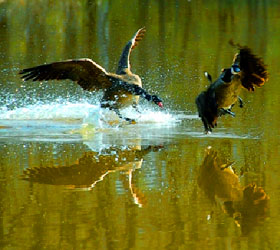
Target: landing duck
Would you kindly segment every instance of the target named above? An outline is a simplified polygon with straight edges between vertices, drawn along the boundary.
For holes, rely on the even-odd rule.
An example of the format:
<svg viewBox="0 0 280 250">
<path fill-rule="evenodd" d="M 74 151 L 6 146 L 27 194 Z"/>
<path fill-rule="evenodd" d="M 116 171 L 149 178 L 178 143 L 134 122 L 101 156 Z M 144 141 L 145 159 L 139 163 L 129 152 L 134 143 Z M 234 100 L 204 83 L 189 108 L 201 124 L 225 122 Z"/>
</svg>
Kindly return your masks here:
<svg viewBox="0 0 280 250">
<path fill-rule="evenodd" d="M 152 95 L 150 94 L 142 88 L 142 82 L 139 76 L 131 72 L 130 60 L 129 60 L 131 52 L 143 38 L 146 31 L 146 28 L 140 28 L 135 34 L 126 44 L 120 57 L 116 73 L 109 73 L 102 67 L 95 62 L 88 58 L 78 59 L 73 59 L 41 65 L 35 67 L 23 69 L 19 73 L 24 81 L 37 81 L 60 80 L 64 80 L 69 79 L 75 82 L 87 91 L 94 91 L 103 90 L 104 94 L 101 103 L 101 107 L 115 111 L 120 118 L 130 122 L 136 122 L 129 118 L 125 117 L 120 113 L 120 109 L 133 105 L 136 109 L 139 101 L 139 97 L 141 97 L 156 104 L 160 107 L 163 107 L 162 100 L 156 95 Z"/>
<path fill-rule="evenodd" d="M 236 115 L 231 110 L 235 103 L 239 100 L 239 106 L 243 108 L 243 101 L 238 95 L 243 87 L 249 91 L 254 91 L 256 87 L 261 87 L 268 79 L 268 74 L 266 66 L 261 58 L 253 54 L 250 48 L 231 42 L 229 43 L 240 51 L 234 56 L 231 67 L 223 69 L 217 80 L 213 82 L 210 74 L 205 71 L 205 75 L 210 83 L 209 87 L 198 95 L 195 101 L 197 106 L 199 116 L 203 123 L 206 133 L 211 133 L 213 128 L 217 126 L 217 120 L 220 116 L 229 114 L 234 117 Z"/>
</svg>

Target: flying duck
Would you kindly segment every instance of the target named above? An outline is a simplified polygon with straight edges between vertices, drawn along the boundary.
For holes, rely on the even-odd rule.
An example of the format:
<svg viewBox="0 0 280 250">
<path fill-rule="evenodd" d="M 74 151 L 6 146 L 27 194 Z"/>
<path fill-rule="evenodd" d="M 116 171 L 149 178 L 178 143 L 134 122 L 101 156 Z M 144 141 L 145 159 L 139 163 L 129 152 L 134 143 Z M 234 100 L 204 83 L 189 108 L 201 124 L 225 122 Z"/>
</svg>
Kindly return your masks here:
<svg viewBox="0 0 280 250">
<path fill-rule="evenodd" d="M 217 120 L 219 116 L 228 114 L 234 117 L 236 115 L 230 110 L 238 100 L 239 102 L 239 106 L 243 108 L 243 102 L 239 95 L 242 87 L 247 89 L 249 91 L 254 91 L 255 87 L 261 87 L 268 79 L 268 73 L 264 64 L 263 60 L 252 53 L 251 49 L 246 46 L 243 46 L 230 42 L 231 45 L 238 48 L 239 52 L 234 56 L 232 64 L 230 68 L 223 69 L 217 80 L 213 82 L 211 75 L 205 72 L 205 76 L 209 79 L 210 84 L 206 91 L 201 92 L 195 99 L 199 115 L 203 123 L 206 133 L 211 133 L 212 129 L 217 126 Z"/>
<path fill-rule="evenodd" d="M 109 73 L 102 67 L 90 59 L 86 58 L 80 59 L 73 59 L 41 65 L 34 67 L 21 70 L 19 73 L 24 81 L 30 80 L 35 81 L 62 80 L 69 79 L 80 85 L 84 90 L 91 91 L 97 91 L 102 89 L 104 93 L 101 103 L 101 107 L 115 111 L 118 116 L 123 119 L 130 122 L 134 122 L 134 120 L 122 116 L 119 109 L 132 105 L 136 108 L 139 101 L 139 96 L 155 103 L 160 107 L 163 107 L 162 101 L 158 96 L 147 93 L 142 87 L 142 83 L 140 77 L 137 75 L 132 73 L 129 59 L 131 51 L 135 48 L 142 39 L 146 31 L 146 28 L 140 28 L 132 38 L 125 46 L 121 55 L 116 73 Z"/>
</svg>

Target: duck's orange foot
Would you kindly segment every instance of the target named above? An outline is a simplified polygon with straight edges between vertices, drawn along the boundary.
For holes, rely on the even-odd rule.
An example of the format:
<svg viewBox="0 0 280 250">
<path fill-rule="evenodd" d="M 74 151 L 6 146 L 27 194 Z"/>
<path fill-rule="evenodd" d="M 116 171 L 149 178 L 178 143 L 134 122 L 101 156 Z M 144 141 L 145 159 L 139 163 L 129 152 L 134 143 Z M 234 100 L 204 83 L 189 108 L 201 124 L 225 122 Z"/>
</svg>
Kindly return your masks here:
<svg viewBox="0 0 280 250">
<path fill-rule="evenodd" d="M 136 121 L 133 119 L 131 119 L 129 123 L 132 124 L 136 124 Z"/>
</svg>

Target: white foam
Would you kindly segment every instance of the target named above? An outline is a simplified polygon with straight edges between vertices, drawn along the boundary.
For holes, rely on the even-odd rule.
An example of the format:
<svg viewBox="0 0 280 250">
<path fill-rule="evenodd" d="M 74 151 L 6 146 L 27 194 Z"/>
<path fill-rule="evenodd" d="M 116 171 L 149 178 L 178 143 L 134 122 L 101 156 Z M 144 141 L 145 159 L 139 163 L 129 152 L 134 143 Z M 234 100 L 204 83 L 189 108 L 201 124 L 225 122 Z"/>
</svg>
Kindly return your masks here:
<svg viewBox="0 0 280 250">
<path fill-rule="evenodd" d="M 51 103 L 47 104 L 41 104 L 29 105 L 24 107 L 18 108 L 12 110 L 8 110 L 5 108 L 0 109 L 0 119 L 13 120 L 41 120 L 74 119 L 82 119 L 89 111 L 94 105 L 89 104 L 73 103 L 63 103 L 65 104 L 57 103 Z"/>
<path fill-rule="evenodd" d="M 178 118 L 170 113 L 158 111 L 146 110 L 148 111 L 139 115 L 138 120 L 139 122 L 148 123 L 172 123 L 180 121 L 178 119 Z"/>
<path fill-rule="evenodd" d="M 45 104 L 39 103 L 9 110 L 5 107 L 0 108 L 0 120 L 12 120 L 16 121 L 21 120 L 57 120 L 61 121 L 78 120 L 83 124 L 88 124 L 96 128 L 105 128 L 109 126 L 113 127 L 118 126 L 124 123 L 116 114 L 115 112 L 105 109 L 101 109 L 99 105 L 95 105 L 87 103 L 72 103 L 70 102 L 60 103 L 53 102 Z M 176 114 L 172 114 L 161 110 L 154 110 L 150 108 L 141 109 L 139 114 L 133 107 L 122 110 L 121 112 L 123 116 L 133 119 L 138 123 L 151 123 L 166 124 L 180 121 Z"/>
</svg>

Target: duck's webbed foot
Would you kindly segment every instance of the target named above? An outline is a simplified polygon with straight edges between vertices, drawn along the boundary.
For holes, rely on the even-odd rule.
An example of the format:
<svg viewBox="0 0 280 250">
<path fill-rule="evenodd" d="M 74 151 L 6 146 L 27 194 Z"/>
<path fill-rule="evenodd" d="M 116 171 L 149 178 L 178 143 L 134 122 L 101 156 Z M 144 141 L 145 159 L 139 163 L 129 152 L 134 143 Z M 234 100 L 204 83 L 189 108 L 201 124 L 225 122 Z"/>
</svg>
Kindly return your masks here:
<svg viewBox="0 0 280 250">
<path fill-rule="evenodd" d="M 242 98 L 238 96 L 239 106 L 241 108 L 245 107 L 244 106 L 244 104 Z"/>
<path fill-rule="evenodd" d="M 131 124 L 136 124 L 136 121 L 134 119 L 123 117 L 119 117 L 127 121 Z"/>
<path fill-rule="evenodd" d="M 224 115 L 228 114 L 232 116 L 233 117 L 235 117 L 235 113 L 233 112 L 229 109 L 222 109 L 224 108 L 220 109 L 220 113 L 221 111 L 220 115 Z"/>
<path fill-rule="evenodd" d="M 136 124 L 136 121 L 133 119 L 125 117 L 123 117 L 119 110 L 120 109 L 115 108 L 111 108 L 111 110 L 113 110 L 119 117 L 119 118 L 129 122 L 131 124 Z"/>
<path fill-rule="evenodd" d="M 140 115 L 141 113 L 142 112 L 138 109 L 138 105 L 137 104 L 133 104 L 133 107 L 137 113 L 138 112 Z"/>
</svg>

